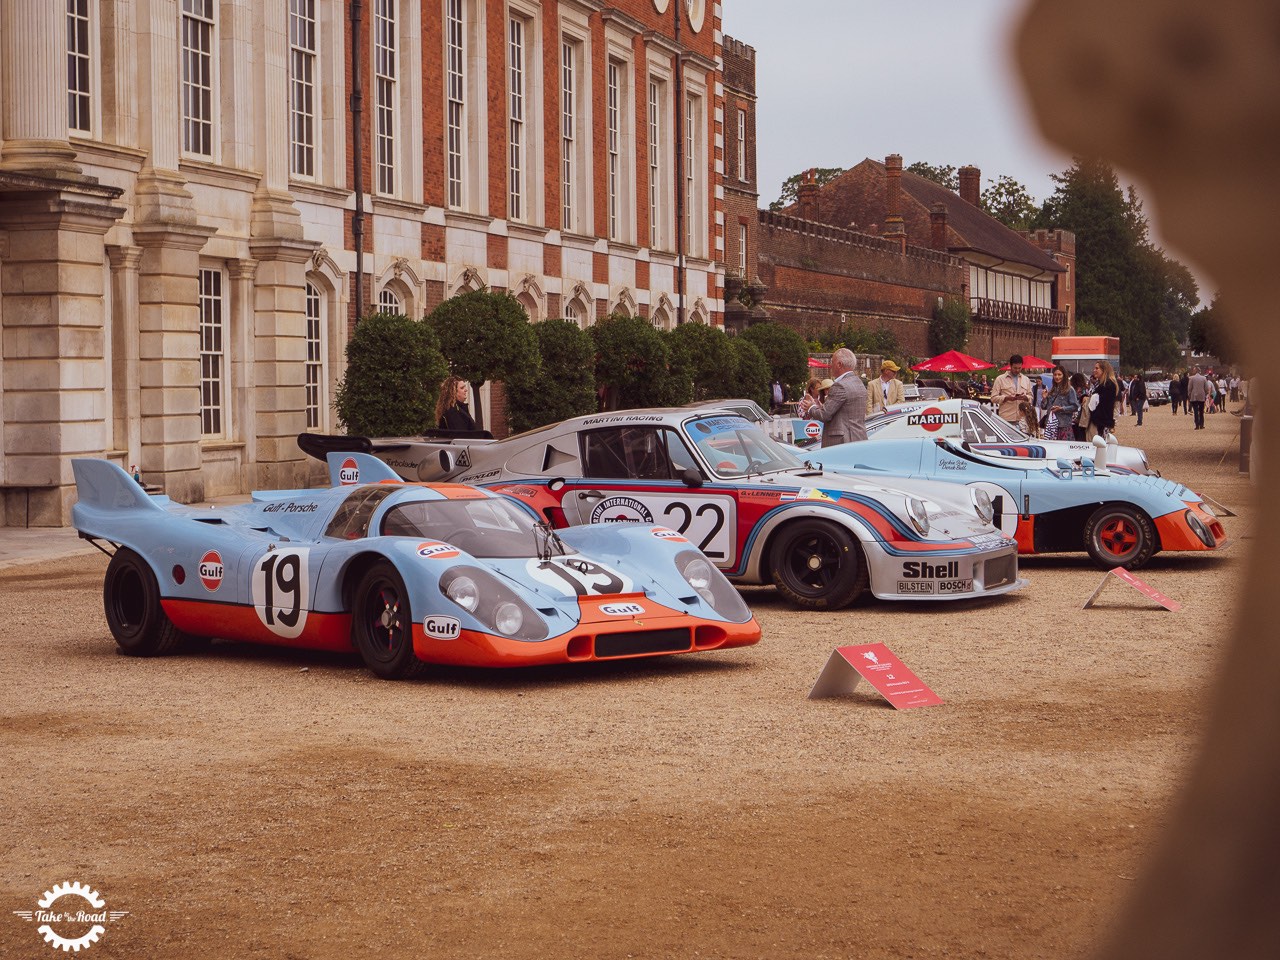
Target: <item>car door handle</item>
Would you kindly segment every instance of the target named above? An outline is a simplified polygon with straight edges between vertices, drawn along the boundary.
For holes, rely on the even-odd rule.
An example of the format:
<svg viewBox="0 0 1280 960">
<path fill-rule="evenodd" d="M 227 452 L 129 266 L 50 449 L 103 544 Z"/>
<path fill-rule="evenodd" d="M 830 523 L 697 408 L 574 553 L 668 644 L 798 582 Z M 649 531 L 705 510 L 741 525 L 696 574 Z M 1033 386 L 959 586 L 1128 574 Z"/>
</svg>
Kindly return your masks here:
<svg viewBox="0 0 1280 960">
<path fill-rule="evenodd" d="M 597 500 L 603 498 L 603 493 L 598 490 L 588 490 L 579 492 L 580 498 L 586 500 Z"/>
</svg>

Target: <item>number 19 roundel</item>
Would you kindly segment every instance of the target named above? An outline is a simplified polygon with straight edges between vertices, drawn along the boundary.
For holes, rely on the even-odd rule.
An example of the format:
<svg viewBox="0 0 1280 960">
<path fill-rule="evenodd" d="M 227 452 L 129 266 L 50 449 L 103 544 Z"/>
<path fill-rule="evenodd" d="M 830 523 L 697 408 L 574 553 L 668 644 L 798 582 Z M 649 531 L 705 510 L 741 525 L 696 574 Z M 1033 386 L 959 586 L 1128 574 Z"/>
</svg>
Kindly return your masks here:
<svg viewBox="0 0 1280 960">
<path fill-rule="evenodd" d="M 257 560 L 253 570 L 252 583 L 252 601 L 259 619 L 267 629 L 277 636 L 288 639 L 299 637 L 305 626 L 309 605 L 308 548 L 286 548 L 269 552 Z"/>
</svg>

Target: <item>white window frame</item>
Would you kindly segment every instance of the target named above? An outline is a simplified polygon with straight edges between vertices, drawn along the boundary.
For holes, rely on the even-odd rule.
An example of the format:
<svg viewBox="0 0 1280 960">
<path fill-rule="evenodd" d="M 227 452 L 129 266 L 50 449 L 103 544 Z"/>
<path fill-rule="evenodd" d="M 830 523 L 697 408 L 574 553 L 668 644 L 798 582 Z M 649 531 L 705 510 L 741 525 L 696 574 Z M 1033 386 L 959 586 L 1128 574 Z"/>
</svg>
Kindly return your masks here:
<svg viewBox="0 0 1280 960">
<path fill-rule="evenodd" d="M 488 152 L 487 5 L 481 0 L 441 0 L 444 34 L 442 46 L 444 79 L 442 94 L 445 130 L 444 201 L 447 209 L 476 213 L 488 212 Z"/>
<path fill-rule="evenodd" d="M 622 146 L 622 136 L 623 64 L 614 58 L 609 58 L 606 67 L 606 155 L 607 235 L 610 240 L 621 240 Z"/>
<path fill-rule="evenodd" d="M 375 192 L 384 196 L 396 196 L 399 177 L 397 153 L 399 117 L 400 25 L 396 0 L 373 0 L 371 38 L 373 45 L 374 180 Z"/>
<path fill-rule="evenodd" d="M 317 107 L 320 94 L 317 83 L 318 40 L 319 30 L 316 7 L 318 0 L 289 0 L 289 85 L 290 95 L 289 112 L 290 169 L 292 177 L 315 180 L 317 168 L 316 158 Z"/>
<path fill-rule="evenodd" d="M 467 19 L 466 0 L 445 0 L 445 93 L 446 205 L 452 209 L 465 206 L 465 171 L 467 91 L 466 87 L 467 69 L 466 60 L 467 40 L 466 29 Z"/>
<path fill-rule="evenodd" d="M 630 244 L 636 243 L 635 228 L 635 99 L 634 94 L 635 72 L 629 49 L 617 39 L 610 39 L 606 58 L 605 123 L 606 139 L 604 154 L 606 185 L 606 235 L 609 240 Z"/>
<path fill-rule="evenodd" d="M 592 127 L 592 86 L 590 26 L 585 14 L 565 3 L 561 8 L 560 61 L 560 164 L 561 202 L 560 229 L 583 236 L 592 233 L 594 201 L 591 172 L 595 163 Z M 566 62 L 571 63 L 572 81 L 571 87 L 565 84 Z"/>
<path fill-rule="evenodd" d="M 218 88 L 217 59 L 213 54 L 218 49 L 217 0 L 182 0 L 180 26 L 180 87 L 182 130 L 182 149 L 184 155 L 216 161 L 218 157 L 217 118 L 217 100 L 213 91 Z"/>
<path fill-rule="evenodd" d="M 220 439 L 230 436 L 228 393 L 228 291 L 225 273 L 220 267 L 200 267 L 198 274 L 198 338 L 200 373 L 200 412 L 202 440 Z"/>
<path fill-rule="evenodd" d="M 306 348 L 305 371 L 305 407 L 306 429 L 325 429 L 327 404 L 327 340 L 326 335 L 327 307 L 325 294 L 321 287 L 309 280 L 305 283 L 305 330 Z"/>
<path fill-rule="evenodd" d="M 648 178 L 650 234 L 649 244 L 652 249 L 661 249 L 663 245 L 663 213 L 662 195 L 663 173 L 662 132 L 665 126 L 662 121 L 662 108 L 665 97 L 665 82 L 651 74 L 647 84 Z"/>
<path fill-rule="evenodd" d="M 747 114 L 745 109 L 737 108 L 737 151 L 738 179 L 742 182 L 748 182 L 746 141 L 747 137 Z"/>
<path fill-rule="evenodd" d="M 388 284 L 380 290 L 378 297 L 378 313 L 404 315 L 405 311 L 404 305 L 399 295 Z"/>
<path fill-rule="evenodd" d="M 530 193 L 526 180 L 529 156 L 528 92 L 529 36 L 531 24 L 526 18 L 513 11 L 507 20 L 508 180 L 508 218 L 517 221 L 528 221 Z"/>
<path fill-rule="evenodd" d="M 748 224 L 744 223 L 739 223 L 739 235 L 738 239 L 739 243 L 738 259 L 739 267 L 739 276 L 745 280 L 747 278 L 748 264 L 748 247 L 749 231 Z"/>
<path fill-rule="evenodd" d="M 68 129 L 73 134 L 92 135 L 95 128 L 96 99 L 94 95 L 94 52 L 97 48 L 95 19 L 91 14 L 91 0 L 67 0 L 67 103 Z"/>
<path fill-rule="evenodd" d="M 705 257 L 707 249 L 707 225 L 706 196 L 707 169 L 706 162 L 706 98 L 704 89 L 686 87 L 684 110 L 685 160 L 685 183 L 686 237 L 689 253 L 694 256 Z"/>
</svg>

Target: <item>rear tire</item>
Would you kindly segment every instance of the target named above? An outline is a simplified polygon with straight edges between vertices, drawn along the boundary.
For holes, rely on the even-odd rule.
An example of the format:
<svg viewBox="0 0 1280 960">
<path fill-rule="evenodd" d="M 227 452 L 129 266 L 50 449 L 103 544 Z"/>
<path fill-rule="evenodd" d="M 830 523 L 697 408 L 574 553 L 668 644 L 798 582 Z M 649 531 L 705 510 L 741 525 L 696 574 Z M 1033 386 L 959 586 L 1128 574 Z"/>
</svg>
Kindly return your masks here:
<svg viewBox="0 0 1280 960">
<path fill-rule="evenodd" d="M 104 610 L 108 625 L 121 653 L 133 656 L 159 656 L 171 653 L 192 638 L 174 626 L 163 609 L 157 579 L 146 561 L 134 551 L 121 547 L 114 554 L 106 572 L 103 589 Z"/>
<path fill-rule="evenodd" d="M 771 547 L 770 562 L 772 578 L 777 588 L 791 603 L 807 609 L 832 610 L 848 606 L 858 598 L 868 585 L 868 572 L 860 546 L 854 536 L 841 525 L 822 519 L 803 519 L 788 524 L 779 531 Z"/>
<path fill-rule="evenodd" d="M 382 561 L 371 567 L 361 579 L 355 591 L 352 609 L 352 628 L 353 640 L 367 667 L 377 676 L 391 680 L 406 679 L 423 674 L 428 666 L 416 657 L 413 647 L 413 617 L 404 583 L 396 568 L 389 562 Z"/>
<path fill-rule="evenodd" d="M 1097 509 L 1087 522 L 1084 533 L 1085 547 L 1094 562 L 1104 569 L 1123 567 L 1132 570 L 1142 567 L 1151 559 L 1157 548 L 1156 534 L 1152 522 L 1143 511 L 1119 504 L 1107 504 Z"/>
</svg>

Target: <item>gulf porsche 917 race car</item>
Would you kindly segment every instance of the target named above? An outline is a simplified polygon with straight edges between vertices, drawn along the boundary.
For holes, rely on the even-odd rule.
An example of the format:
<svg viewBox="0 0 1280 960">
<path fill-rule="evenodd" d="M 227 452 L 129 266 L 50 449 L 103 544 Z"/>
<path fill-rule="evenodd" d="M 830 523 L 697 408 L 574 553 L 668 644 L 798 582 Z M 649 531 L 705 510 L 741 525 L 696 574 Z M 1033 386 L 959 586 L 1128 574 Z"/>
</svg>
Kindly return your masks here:
<svg viewBox="0 0 1280 960">
<path fill-rule="evenodd" d="M 1174 481 L 1105 468 L 1106 443 L 1094 444 L 1097 460 L 1085 459 L 1080 465 L 1064 458 L 1052 460 L 996 456 L 956 439 L 876 439 L 822 449 L 822 468 L 861 477 L 882 476 L 885 483 L 899 482 L 906 477 L 944 481 L 984 496 L 992 505 L 993 519 L 1004 534 L 1015 538 L 1022 554 L 1086 551 L 1100 567 L 1140 568 L 1158 551 L 1203 551 L 1220 549 L 1228 543 L 1222 523 L 1200 496 Z"/>
<path fill-rule="evenodd" d="M 1091 443 L 1071 440 L 1046 440 L 1030 437 L 1016 426 L 1000 418 L 990 408 L 977 401 L 952 399 L 941 401 L 898 404 L 887 409 L 884 413 L 866 420 L 868 439 L 881 439 L 907 437 L 952 438 L 966 442 L 969 450 L 997 457 L 1067 459 L 1093 458 L 1096 454 Z M 1111 464 L 1139 474 L 1160 473 L 1151 470 L 1144 451 L 1138 448 L 1114 444 L 1108 460 Z"/>
<path fill-rule="evenodd" d="M 837 609 L 852 603 L 867 590 L 883 599 L 937 600 L 988 597 L 1018 589 L 1016 545 L 985 521 L 968 493 L 943 484 L 908 481 L 904 486 L 848 478 L 808 467 L 792 448 L 771 440 L 758 426 L 736 416 L 677 409 L 623 411 L 577 418 L 498 441 L 481 442 L 299 437 L 303 449 L 317 456 L 337 445 L 371 450 L 404 477 L 453 480 L 484 485 L 521 501 L 558 528 L 592 527 L 623 528 L 632 523 L 664 522 L 699 549 L 737 584 L 774 584 L 791 603 L 811 609 Z"/>
<path fill-rule="evenodd" d="M 208 509 L 189 508 L 145 493 L 120 467 L 103 460 L 73 460 L 79 497 L 72 519 L 83 538 L 115 545 L 102 588 L 107 624 L 122 652 L 149 656 L 171 652 L 191 637 L 210 637 L 359 654 L 372 672 L 389 680 L 419 674 L 427 663 L 498 667 L 613 659 L 724 649 L 757 643 L 762 631 L 736 590 L 684 537 L 658 526 L 586 527 L 556 533 L 506 497 L 458 484 L 406 484 L 374 457 L 343 455 L 332 466 L 333 488 L 255 493 L 250 504 Z"/>
</svg>

